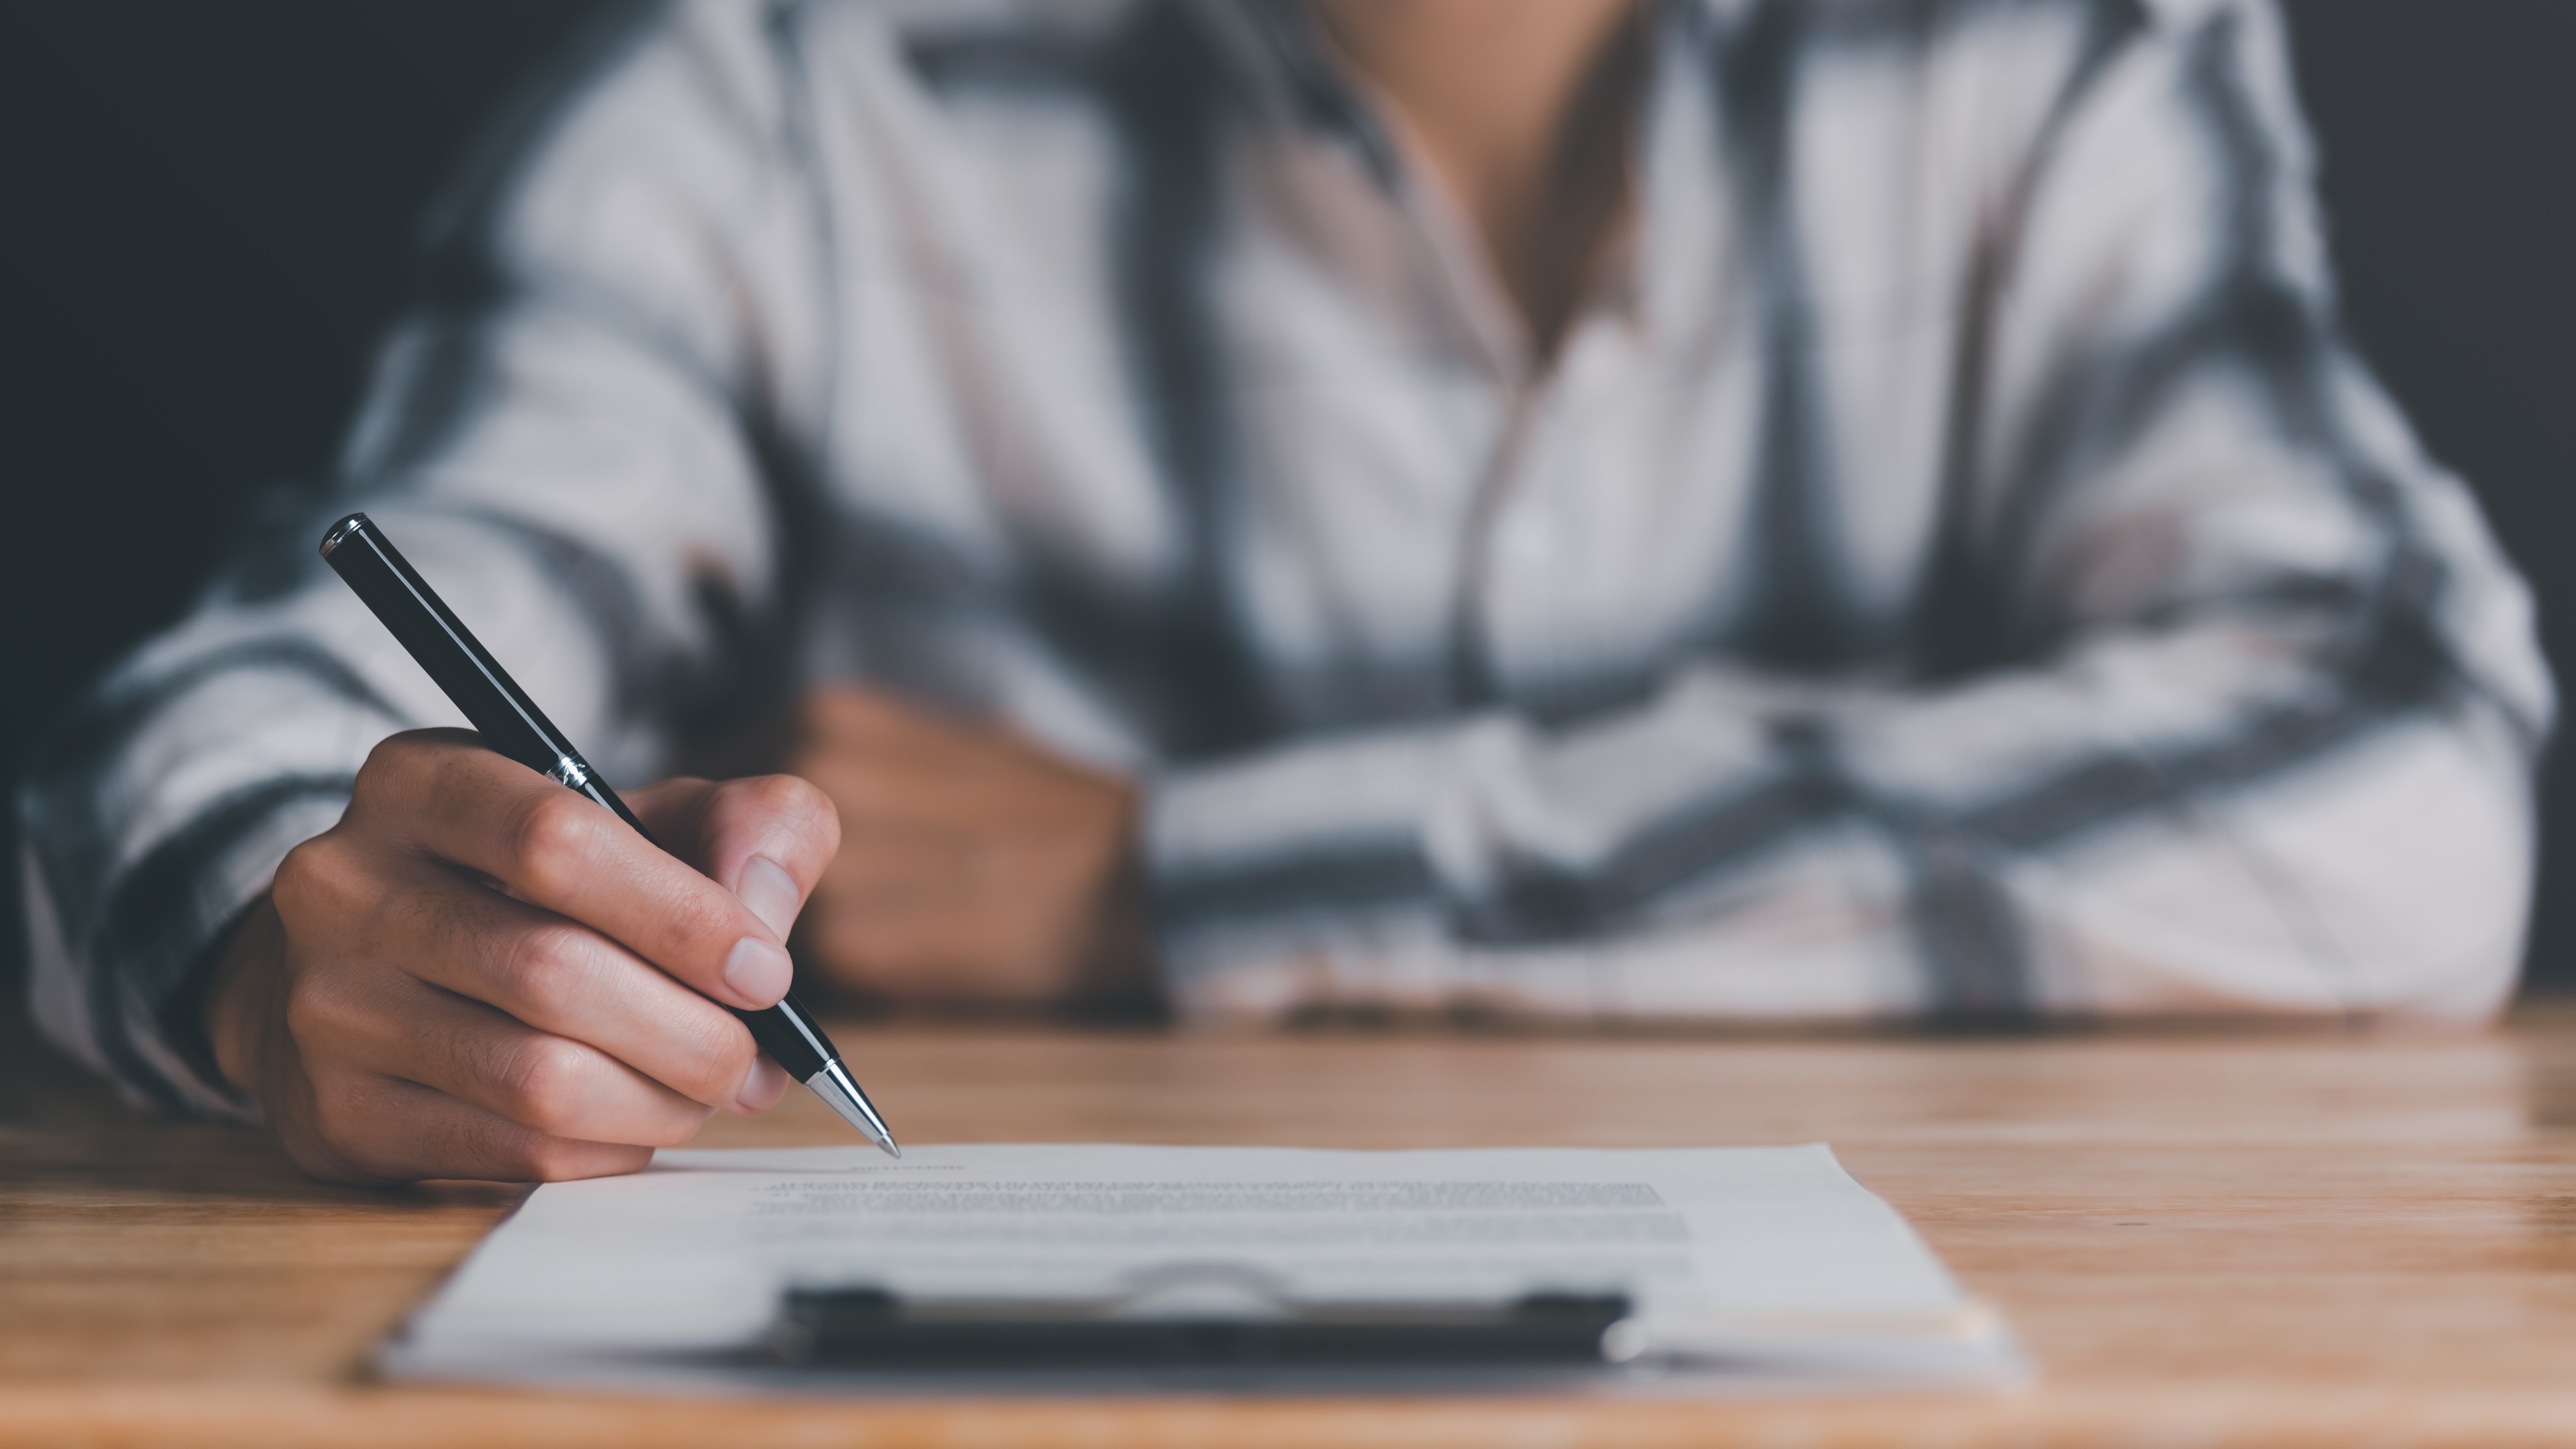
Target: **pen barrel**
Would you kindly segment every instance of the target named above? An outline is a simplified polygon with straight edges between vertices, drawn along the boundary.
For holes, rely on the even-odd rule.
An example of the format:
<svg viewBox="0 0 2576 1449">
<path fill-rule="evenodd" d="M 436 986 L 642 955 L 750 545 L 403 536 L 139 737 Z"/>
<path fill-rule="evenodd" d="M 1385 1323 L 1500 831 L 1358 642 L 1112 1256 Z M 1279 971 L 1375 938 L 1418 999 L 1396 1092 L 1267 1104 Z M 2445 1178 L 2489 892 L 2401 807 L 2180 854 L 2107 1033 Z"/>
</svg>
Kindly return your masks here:
<svg viewBox="0 0 2576 1449">
<path fill-rule="evenodd" d="M 756 1011 L 729 1008 L 749 1029 L 759 1047 L 800 1083 L 822 1071 L 835 1054 L 814 1024 L 811 1016 L 791 992 L 772 1008 Z"/>
<path fill-rule="evenodd" d="M 459 709 L 492 750 L 579 789 L 561 768 L 569 760 L 586 779 L 589 770 L 568 742 L 365 514 L 345 516 L 327 533 L 321 553 L 333 569 Z"/>
</svg>

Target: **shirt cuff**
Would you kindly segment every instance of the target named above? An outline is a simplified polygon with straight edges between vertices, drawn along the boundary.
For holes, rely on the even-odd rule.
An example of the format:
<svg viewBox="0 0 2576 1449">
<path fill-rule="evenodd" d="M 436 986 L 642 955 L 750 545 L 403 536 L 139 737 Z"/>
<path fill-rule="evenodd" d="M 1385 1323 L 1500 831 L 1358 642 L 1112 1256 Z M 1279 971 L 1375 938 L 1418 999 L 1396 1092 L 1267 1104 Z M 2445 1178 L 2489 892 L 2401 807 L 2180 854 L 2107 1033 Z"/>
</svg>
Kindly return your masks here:
<svg viewBox="0 0 2576 1449">
<path fill-rule="evenodd" d="M 1424 824 L 1442 791 L 1456 726 L 1306 739 L 1286 747 L 1166 770 L 1147 784 L 1142 846 L 1168 991 L 1184 1015 L 1269 1014 L 1312 992 L 1272 982 L 1244 995 L 1242 970 L 1309 956 L 1318 930 L 1334 938 L 1394 918 L 1420 919 L 1437 908 L 1441 890 L 1424 844 Z M 1363 984 L 1340 981 L 1330 994 L 1345 998 Z"/>
<path fill-rule="evenodd" d="M 351 784 L 346 777 L 290 777 L 261 785 L 200 815 L 121 874 L 94 938 L 78 953 L 64 938 L 49 900 L 39 914 L 31 900 L 41 1025 L 78 1056 L 106 1069 L 133 1099 L 165 1110 L 258 1124 L 262 1113 L 215 1074 L 197 1022 L 175 1019 L 212 965 L 211 954 L 248 907 L 270 888 L 278 865 L 294 846 L 332 827 L 345 809 Z M 31 896 L 41 889 L 40 871 L 30 870 Z"/>
</svg>

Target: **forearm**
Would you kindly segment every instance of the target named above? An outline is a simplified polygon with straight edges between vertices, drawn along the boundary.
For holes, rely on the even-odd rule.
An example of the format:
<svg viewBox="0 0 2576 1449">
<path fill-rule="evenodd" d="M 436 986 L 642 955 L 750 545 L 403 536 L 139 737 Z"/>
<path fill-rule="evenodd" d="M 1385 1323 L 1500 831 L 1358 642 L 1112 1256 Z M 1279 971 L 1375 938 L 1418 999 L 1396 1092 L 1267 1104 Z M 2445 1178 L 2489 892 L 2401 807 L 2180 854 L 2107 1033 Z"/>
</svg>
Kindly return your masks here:
<svg viewBox="0 0 2576 1449">
<path fill-rule="evenodd" d="M 1684 683 L 1646 711 L 1553 736 L 1497 719 L 1305 746 L 1166 782 L 1154 813 L 1167 966 L 1185 1010 L 1266 1013 L 1318 1008 L 1491 1009 L 1582 1016 L 1995 1016 L 2113 1012 L 2489 1010 L 2511 980 L 2529 871 L 2528 761 L 2519 727 L 2478 691 L 2437 670 L 2404 695 L 2298 633 L 2219 625 L 2106 639 L 2058 663 L 1937 690 Z"/>
</svg>

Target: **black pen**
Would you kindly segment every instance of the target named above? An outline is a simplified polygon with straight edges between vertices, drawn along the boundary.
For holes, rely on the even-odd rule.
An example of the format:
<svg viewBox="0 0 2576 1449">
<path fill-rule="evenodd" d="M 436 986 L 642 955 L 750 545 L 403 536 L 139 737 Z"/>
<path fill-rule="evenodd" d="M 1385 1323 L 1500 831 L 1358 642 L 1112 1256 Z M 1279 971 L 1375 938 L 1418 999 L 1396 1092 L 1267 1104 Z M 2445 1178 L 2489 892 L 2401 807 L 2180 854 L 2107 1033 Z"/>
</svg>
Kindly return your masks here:
<svg viewBox="0 0 2576 1449">
<path fill-rule="evenodd" d="M 613 790 L 599 783 L 588 764 L 364 513 L 352 513 L 333 524 L 320 541 L 321 555 L 474 725 L 486 746 L 603 805 L 649 842 L 659 845 Z M 841 1060 L 839 1052 L 791 993 L 768 1010 L 731 1009 L 749 1028 L 760 1048 L 830 1105 L 839 1116 L 889 1154 L 901 1157 L 893 1136 Z"/>
</svg>

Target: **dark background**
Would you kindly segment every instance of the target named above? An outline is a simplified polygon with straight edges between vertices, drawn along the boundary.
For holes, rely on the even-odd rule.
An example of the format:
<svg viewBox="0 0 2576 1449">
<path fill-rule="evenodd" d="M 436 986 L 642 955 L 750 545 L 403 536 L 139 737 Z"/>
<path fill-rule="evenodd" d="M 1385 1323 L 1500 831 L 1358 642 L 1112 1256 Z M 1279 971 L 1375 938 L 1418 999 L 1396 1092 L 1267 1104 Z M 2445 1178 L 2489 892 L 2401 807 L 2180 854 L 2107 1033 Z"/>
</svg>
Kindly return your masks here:
<svg viewBox="0 0 2576 1449">
<path fill-rule="evenodd" d="M 595 8 L 584 0 L 12 0 L 0 5 L 0 551 L 0 764 L 12 779 L 37 729 L 118 653 L 183 610 L 253 490 L 322 471 L 352 406 L 370 343 L 402 293 L 415 220 L 512 83 Z M 2576 470 L 2576 168 L 2576 90 L 2563 73 L 2576 48 L 2576 5 L 2563 0 L 2289 0 L 2302 88 L 2326 158 L 2325 185 L 2353 328 L 2438 455 L 2476 484 L 2504 540 L 2539 587 L 2548 642 L 2562 679 L 2576 675 L 2576 556 L 2562 491 Z M 2576 986 L 2576 794 L 2576 774 L 2562 758 L 2546 786 L 2549 829 L 2531 961 L 2536 984 Z M 22 952 L 13 825 L 0 823 L 0 1016 L 16 1011 Z"/>
</svg>

